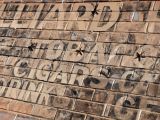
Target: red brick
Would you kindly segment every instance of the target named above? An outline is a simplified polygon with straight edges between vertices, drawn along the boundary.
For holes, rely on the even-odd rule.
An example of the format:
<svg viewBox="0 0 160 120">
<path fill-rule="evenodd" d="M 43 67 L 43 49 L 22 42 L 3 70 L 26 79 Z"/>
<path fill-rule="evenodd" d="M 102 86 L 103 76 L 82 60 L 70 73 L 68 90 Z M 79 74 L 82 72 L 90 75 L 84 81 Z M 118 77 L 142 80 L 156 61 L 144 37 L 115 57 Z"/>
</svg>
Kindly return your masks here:
<svg viewBox="0 0 160 120">
<path fill-rule="evenodd" d="M 0 110 L 0 119 L 3 120 L 14 120 L 16 116 L 15 114 L 4 111 Z"/>
<path fill-rule="evenodd" d="M 9 110 L 13 111 L 27 114 L 31 114 L 33 107 L 34 106 L 30 103 L 27 103 L 19 101 L 13 101 L 15 100 L 11 101 L 11 103 L 9 105 Z"/>
<path fill-rule="evenodd" d="M 4 98 L 1 97 L 0 100 L 0 108 L 5 109 L 7 109 L 9 104 L 11 101 L 10 99 Z"/>
<path fill-rule="evenodd" d="M 49 107 L 38 105 L 34 105 L 32 112 L 32 115 L 39 116 L 37 117 L 42 117 L 51 119 L 55 119 L 54 118 L 56 114 L 56 111 L 58 111 L 54 108 Z"/>
<path fill-rule="evenodd" d="M 87 113 L 98 115 L 102 115 L 103 110 L 104 106 L 105 105 L 97 103 L 89 102 L 85 101 L 77 100 L 75 104 L 75 106 L 74 110 L 77 111 Z"/>
</svg>

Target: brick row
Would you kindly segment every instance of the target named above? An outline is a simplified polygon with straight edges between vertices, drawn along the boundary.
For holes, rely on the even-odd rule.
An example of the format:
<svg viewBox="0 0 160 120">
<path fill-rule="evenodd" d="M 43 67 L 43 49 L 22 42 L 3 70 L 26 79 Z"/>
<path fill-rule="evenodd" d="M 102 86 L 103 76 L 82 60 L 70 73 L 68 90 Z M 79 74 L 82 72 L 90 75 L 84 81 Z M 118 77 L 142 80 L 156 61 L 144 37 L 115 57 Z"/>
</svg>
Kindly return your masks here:
<svg viewBox="0 0 160 120">
<path fill-rule="evenodd" d="M 81 111 L 82 113 L 73 112 L 71 111 L 61 110 L 57 110 L 53 108 L 46 107 L 29 103 L 25 103 L 20 101 L 16 101 L 12 100 L 8 105 L 8 109 L 11 111 L 18 112 L 18 113 L 34 115 L 38 117 L 48 118 L 53 119 L 53 118 L 57 119 L 61 119 L 65 118 L 70 119 L 72 118 L 77 119 L 84 120 L 86 114 L 83 114 L 84 110 L 83 108 L 85 108 L 85 112 L 89 112 L 88 113 L 92 112 L 92 114 L 93 114 L 95 111 L 98 116 L 98 114 L 102 114 L 102 108 L 101 104 L 92 103 L 88 103 L 84 101 L 77 101 L 77 105 L 75 104 L 78 107 L 75 107 L 76 112 L 77 111 Z M 152 118 L 154 118 L 154 120 L 158 120 L 160 116 L 158 113 L 145 111 L 146 110 L 139 111 L 135 109 L 131 108 L 127 108 L 118 106 L 111 105 L 107 105 L 104 112 L 102 116 L 108 117 L 107 118 L 95 116 L 93 115 L 87 115 L 87 119 L 89 120 L 93 119 L 98 120 L 106 120 L 111 118 L 112 119 L 121 119 L 125 116 L 125 120 L 129 119 L 136 120 L 136 119 L 138 115 L 141 119 L 145 119 L 149 120 Z M 16 117 L 12 114 L 14 116 L 11 116 L 5 112 L 3 111 L 0 112 L 4 114 L 0 114 L 4 116 L 1 117 Z M 2 98 L 0 99 L 4 101 L 6 101 L 10 99 Z M 38 110 L 40 110 L 41 108 L 43 112 L 43 116 L 38 112 L 42 112 Z M 96 112 L 97 110 L 98 109 L 94 109 L 97 105 L 97 108 L 101 110 L 101 113 L 100 111 Z M 18 115 L 17 117 L 21 116 L 22 115 Z M 5 104 L 4 102 L 0 104 Z M 28 120 L 30 118 L 26 119 Z M 23 104 L 23 108 L 22 106 Z"/>
<path fill-rule="evenodd" d="M 125 33 L 119 32 L 121 33 L 115 32 L 101 32 L 100 34 L 97 32 L 93 32 L 68 31 L 61 31 L 51 30 L 45 31 L 39 30 L 15 29 L 17 30 L 11 29 L 1 28 L 0 31 L 1 40 L 0 45 L 5 45 L 9 46 L 13 45 L 17 46 L 23 46 L 21 45 L 18 44 L 23 44 L 27 46 L 30 44 L 28 43 L 33 41 L 33 43 L 44 44 L 45 42 L 48 44 L 53 42 L 53 43 L 55 42 L 50 40 L 60 40 L 68 42 L 71 41 L 75 41 L 85 43 L 86 41 L 86 45 L 91 42 L 91 44 L 96 44 L 97 42 L 102 43 L 100 42 L 107 43 L 121 43 L 126 44 L 149 45 L 153 45 L 158 46 L 160 45 L 159 40 L 159 34 L 151 34 L 129 33 Z M 4 44 L 7 42 L 9 42 L 8 44 Z M 13 44 L 14 42 L 18 42 L 14 44 Z M 127 45 L 130 46 L 132 45 Z"/>
<path fill-rule="evenodd" d="M 1 87 L 2 91 L 1 92 L 1 96 L 10 97 L 16 99 L 25 100 L 25 101 L 29 100 L 29 96 L 25 97 L 25 93 L 27 95 L 33 93 L 33 96 L 35 93 L 37 97 L 44 94 L 48 97 L 50 97 L 46 94 L 53 95 L 63 96 L 74 98 L 76 98 L 88 100 L 96 99 L 96 94 L 98 95 L 97 98 L 101 92 L 101 91 L 95 93 L 94 90 L 95 89 L 107 90 L 108 91 L 120 92 L 124 94 L 132 94 L 145 96 L 156 97 L 160 97 L 160 93 L 159 92 L 160 86 L 157 84 L 142 82 L 138 82 L 122 81 L 102 78 L 98 78 L 88 77 L 83 80 L 75 81 L 77 80 L 72 79 L 73 81 L 66 82 L 63 78 L 61 82 L 60 81 L 57 77 L 57 81 L 53 80 L 51 82 L 50 78 L 49 81 L 41 78 L 38 78 L 38 74 L 36 80 L 44 80 L 45 82 L 35 82 L 32 80 L 23 80 L 23 78 L 13 78 L 3 77 L 1 75 L 1 83 L 2 83 Z M 72 87 L 66 86 L 59 84 L 60 83 L 64 84 L 78 85 L 84 87 L 88 87 L 86 88 Z M 102 92 L 104 96 L 104 98 L 107 94 L 106 92 Z M 75 74 L 71 74 L 71 77 L 76 76 Z M 14 91 L 14 87 L 16 92 L 12 91 L 12 87 Z M 34 99 L 33 101 L 35 102 L 38 100 Z M 10 75 L 10 77 L 15 76 L 14 75 Z M 47 82 L 45 81 L 47 81 L 52 83 L 45 83 Z M 4 73 L 5 75 L 9 75 L 9 74 Z M 86 89 L 88 88 L 93 88 L 91 89 Z M 5 95 L 5 91 L 7 91 L 6 93 Z M 20 77 L 18 76 L 15 75 L 17 77 Z M 29 78 L 32 79 L 34 78 Z"/>
<path fill-rule="evenodd" d="M 19 57 L 13 57 L 1 56 L 1 60 L 0 58 L 2 69 L 4 65 L 5 66 L 9 66 L 8 67 L 9 72 L 10 67 L 21 70 L 20 69 L 20 68 L 25 69 L 29 69 L 27 70 L 34 69 L 30 71 L 40 71 L 45 73 L 54 72 L 51 74 L 56 75 L 60 72 L 65 73 L 63 74 L 70 73 L 77 74 L 81 75 L 100 76 L 103 78 L 119 79 L 124 80 L 133 80 L 137 82 L 141 81 L 143 82 L 148 81 L 146 82 L 159 83 L 159 79 L 158 81 L 159 75 L 158 73 L 159 69 L 159 61 L 156 62 L 154 73 L 152 72 L 154 71 L 147 71 L 136 68 L 129 68 L 119 67 L 109 66 L 103 65 L 105 66 L 100 65 L 88 64 L 83 64 L 68 62 L 63 62 L 47 60 L 39 59 L 23 58 L 23 59 Z M 17 75 L 17 76 L 21 75 L 16 73 Z M 24 76 L 26 76 L 27 75 L 22 75 Z M 7 68 L 6 71 L 7 73 Z"/>
</svg>

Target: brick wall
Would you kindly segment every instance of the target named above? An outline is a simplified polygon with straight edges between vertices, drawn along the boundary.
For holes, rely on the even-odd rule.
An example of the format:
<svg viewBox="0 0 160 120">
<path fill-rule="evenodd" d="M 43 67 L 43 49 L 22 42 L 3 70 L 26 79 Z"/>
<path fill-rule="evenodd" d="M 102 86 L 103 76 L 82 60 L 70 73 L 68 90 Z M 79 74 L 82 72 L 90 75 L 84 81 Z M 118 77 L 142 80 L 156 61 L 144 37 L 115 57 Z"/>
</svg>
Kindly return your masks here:
<svg viewBox="0 0 160 120">
<path fill-rule="evenodd" d="M 160 39 L 160 1 L 150 0 L 63 0 L 0 0 L 0 11 L 0 119 L 5 120 L 160 120 Z"/>
</svg>

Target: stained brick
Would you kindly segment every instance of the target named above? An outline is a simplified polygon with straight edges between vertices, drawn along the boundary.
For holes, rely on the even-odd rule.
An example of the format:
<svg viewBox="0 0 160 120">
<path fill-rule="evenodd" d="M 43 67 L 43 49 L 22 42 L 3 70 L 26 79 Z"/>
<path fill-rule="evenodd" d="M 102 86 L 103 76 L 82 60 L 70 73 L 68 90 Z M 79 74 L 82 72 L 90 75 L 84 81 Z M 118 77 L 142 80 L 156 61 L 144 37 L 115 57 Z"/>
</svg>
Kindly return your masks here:
<svg viewBox="0 0 160 120">
<path fill-rule="evenodd" d="M 160 8 L 160 2 L 158 1 L 155 2 L 154 10 L 159 10 Z"/>
<path fill-rule="evenodd" d="M 42 92 L 47 93 L 51 95 L 58 95 L 63 96 L 64 92 L 66 88 L 67 87 L 59 84 L 44 84 L 42 90 Z"/>
<path fill-rule="evenodd" d="M 144 0 L 106 0 L 74 0 L 4 0 L 4 4 L 1 0 L 0 11 L 0 76 L 0 109 L 0 113 L 1 119 L 8 120 L 99 120 L 119 119 L 128 120 L 160 120 L 159 112 L 160 94 L 159 90 L 160 66 L 159 28 L 160 8 L 159 1 L 151 0 L 146 1 Z"/>
<path fill-rule="evenodd" d="M 113 91 L 123 92 L 127 92 L 135 94 L 145 95 L 146 94 L 147 88 L 148 87 L 147 83 L 143 82 L 139 83 L 141 82 L 135 82 L 125 81 L 121 81 L 117 80 L 119 81 L 115 81 L 112 88 Z"/>
<path fill-rule="evenodd" d="M 125 22 L 119 22 L 117 25 L 116 31 L 119 32 L 146 32 L 147 27 L 147 23 L 141 22 L 130 22 L 126 24 Z"/>
<path fill-rule="evenodd" d="M 131 109 L 122 107 L 114 106 L 109 106 L 111 107 L 108 106 L 106 110 L 106 114 L 105 112 L 106 116 L 107 116 L 113 119 L 121 119 L 128 120 L 128 119 L 132 120 L 136 120 L 137 113 L 138 111 L 134 109 Z"/>
<path fill-rule="evenodd" d="M 93 101 L 100 102 L 105 102 L 107 99 L 108 93 L 105 91 L 96 90 L 93 97 Z"/>
<path fill-rule="evenodd" d="M 41 31 L 39 30 L 31 30 L 29 36 L 27 37 L 32 38 L 39 38 L 39 37 L 41 33 Z"/>
<path fill-rule="evenodd" d="M 109 120 L 109 118 L 105 118 L 94 116 L 87 116 L 87 119 L 85 120 Z"/>
<path fill-rule="evenodd" d="M 88 26 L 89 26 L 89 22 L 85 21 L 70 21 L 67 26 L 66 30 L 87 30 Z M 65 28 L 65 27 L 64 26 L 64 28 Z"/>
<path fill-rule="evenodd" d="M 129 79 L 127 80 L 132 79 L 133 79 L 137 81 L 139 81 L 139 76 L 135 78 L 132 78 L 127 75 L 133 74 L 134 69 L 132 68 L 117 67 L 112 66 L 108 66 L 104 65 L 103 67 L 102 65 L 101 76 L 109 78 L 116 78 L 121 79 L 119 78 L 124 79 Z"/>
<path fill-rule="evenodd" d="M 80 89 L 79 87 L 67 87 L 65 92 L 64 96 L 70 97 L 77 98 L 79 97 Z"/>
<path fill-rule="evenodd" d="M 77 100 L 75 104 L 75 109 L 74 110 L 76 111 L 88 113 L 98 115 L 102 115 L 104 105 L 102 104 L 89 102 L 85 101 Z"/>
<path fill-rule="evenodd" d="M 121 16 L 119 20 L 119 21 L 124 22 L 126 21 L 131 22 L 131 21 L 134 22 L 141 22 L 139 21 L 143 22 L 141 21 L 146 21 L 147 17 L 148 17 L 148 13 L 145 11 L 141 12 L 137 11 L 135 12 L 123 12 L 122 11 Z"/>
<path fill-rule="evenodd" d="M 31 114 L 33 107 L 34 106 L 30 103 L 27 103 L 19 101 L 11 101 L 9 105 L 9 110 L 13 111 L 27 114 Z"/>
<path fill-rule="evenodd" d="M 157 84 L 149 84 L 147 92 L 147 95 L 155 97 L 160 97 L 160 91 L 159 93 L 160 89 L 160 86 Z"/>
<path fill-rule="evenodd" d="M 49 39 L 51 31 L 47 30 L 43 30 L 42 32 L 41 30 L 41 33 L 39 37 L 39 38 L 44 39 Z"/>
<path fill-rule="evenodd" d="M 148 14 L 147 22 L 148 21 L 155 22 L 159 22 L 160 20 L 160 15 L 159 11 L 150 11 Z"/>
<path fill-rule="evenodd" d="M 8 109 L 8 106 L 11 101 L 10 99 L 4 98 L 0 98 L 0 108 L 3 109 Z"/>
<path fill-rule="evenodd" d="M 138 48 L 138 46 L 129 44 L 120 44 L 116 43 L 115 45 L 114 43 L 110 45 L 110 53 L 112 54 L 116 53 L 114 54 L 121 55 L 134 55 L 135 51 L 136 52 Z"/>
<path fill-rule="evenodd" d="M 155 60 L 155 58 L 151 58 L 147 57 L 141 59 L 141 61 L 139 61 L 136 59 L 134 58 L 136 57 L 128 56 L 123 56 L 123 59 L 121 64 L 122 66 L 131 67 L 144 68 L 148 69 L 152 69 L 154 66 L 156 58 Z"/>
<path fill-rule="evenodd" d="M 154 112 L 159 113 L 160 111 L 159 106 L 160 102 L 159 98 L 156 98 L 152 97 L 154 98 L 145 97 L 141 97 L 140 108 L 140 109 Z"/>
<path fill-rule="evenodd" d="M 127 41 L 128 35 L 125 33 L 117 33 L 111 32 L 113 33 L 107 32 L 101 32 L 98 39 L 99 42 L 116 42 L 123 43 Z"/>
<path fill-rule="evenodd" d="M 155 69 L 159 74 L 160 68 L 159 70 L 160 63 L 160 59 L 157 59 L 155 66 L 154 70 Z"/>
<path fill-rule="evenodd" d="M 158 114 L 153 113 L 146 111 L 142 111 L 141 116 L 140 114 L 140 119 L 143 120 L 158 120 L 160 117 L 160 115 Z"/>
<path fill-rule="evenodd" d="M 17 115 L 15 120 L 39 120 L 39 119 L 34 117 L 21 115 Z"/>
<path fill-rule="evenodd" d="M 160 45 L 158 38 L 159 38 L 159 34 L 148 34 L 147 39 L 145 42 L 143 39 L 143 43 L 145 43 L 146 41 L 147 44 Z"/>
<path fill-rule="evenodd" d="M 158 22 L 150 22 L 148 28 L 148 32 L 153 33 L 160 33 L 159 29 L 160 27 L 160 23 Z"/>
<path fill-rule="evenodd" d="M 97 77 L 99 78 L 94 77 L 96 78 L 92 77 L 88 77 L 83 80 L 84 84 L 84 86 L 93 88 L 102 89 L 110 90 L 111 89 L 113 80 L 112 79 L 102 78 Z"/>
<path fill-rule="evenodd" d="M 94 90 L 90 89 L 81 89 L 79 97 L 81 98 L 79 99 L 91 100 L 92 98 L 92 97 Z"/>
<path fill-rule="evenodd" d="M 54 108 L 48 107 L 38 105 L 34 105 L 32 112 L 32 115 L 36 115 L 35 116 L 47 118 L 54 119 L 55 115 L 56 115 L 56 111 L 58 111 Z"/>
<path fill-rule="evenodd" d="M 68 112 L 70 111 L 59 110 L 57 113 L 56 118 L 54 119 L 59 120 L 64 120 L 62 119 L 68 120 L 72 120 L 70 119 L 75 120 L 84 120 L 85 119 L 85 115 L 80 113 Z"/>
<path fill-rule="evenodd" d="M 137 1 L 139 2 L 135 1 L 129 1 L 125 2 L 122 8 L 122 11 L 142 11 L 149 10 L 151 3 L 152 2 L 142 1 Z"/>
<path fill-rule="evenodd" d="M 94 90 L 93 89 L 89 89 L 76 87 L 67 87 L 65 94 L 65 96 L 77 98 L 88 100 L 91 100 L 92 98 L 92 94 L 93 96 Z"/>
<path fill-rule="evenodd" d="M 56 96 L 58 97 L 55 96 L 52 101 L 52 99 L 50 99 L 50 103 L 49 106 L 52 106 L 58 108 L 68 109 L 72 109 L 74 103 L 73 99 L 65 97 L 60 97 Z"/>
<path fill-rule="evenodd" d="M 0 110 L 0 116 L 2 120 L 11 120 L 15 119 L 16 115 L 11 113 L 10 113 Z"/>
</svg>

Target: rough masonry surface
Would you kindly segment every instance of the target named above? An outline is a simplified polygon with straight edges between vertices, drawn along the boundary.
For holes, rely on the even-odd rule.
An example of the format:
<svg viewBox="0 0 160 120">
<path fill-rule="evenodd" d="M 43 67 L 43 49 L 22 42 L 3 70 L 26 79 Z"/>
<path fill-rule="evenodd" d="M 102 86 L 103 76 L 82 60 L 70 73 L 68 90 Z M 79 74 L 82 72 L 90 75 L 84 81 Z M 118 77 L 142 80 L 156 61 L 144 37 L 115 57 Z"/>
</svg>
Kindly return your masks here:
<svg viewBox="0 0 160 120">
<path fill-rule="evenodd" d="M 1 0 L 0 3 L 0 120 L 160 120 L 160 1 L 152 0 Z"/>
</svg>

